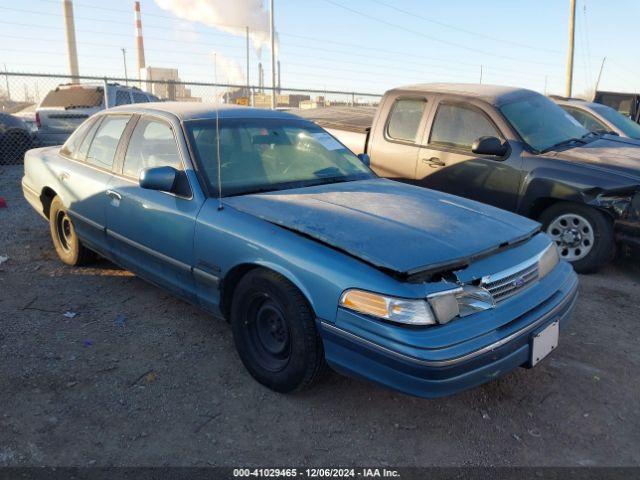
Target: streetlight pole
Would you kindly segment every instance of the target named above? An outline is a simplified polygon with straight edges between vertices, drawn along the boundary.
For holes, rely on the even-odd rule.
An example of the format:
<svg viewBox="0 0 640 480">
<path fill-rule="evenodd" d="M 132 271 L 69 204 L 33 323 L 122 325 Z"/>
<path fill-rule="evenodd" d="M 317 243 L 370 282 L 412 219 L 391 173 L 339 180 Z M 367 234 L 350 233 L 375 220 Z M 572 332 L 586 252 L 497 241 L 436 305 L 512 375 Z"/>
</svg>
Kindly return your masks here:
<svg viewBox="0 0 640 480">
<path fill-rule="evenodd" d="M 122 53 L 123 57 L 124 74 L 125 78 L 125 85 L 128 86 L 128 76 L 127 71 L 126 54 L 126 50 L 125 48 L 121 48 Z"/>
<path fill-rule="evenodd" d="M 272 83 L 271 108 L 274 109 L 276 108 L 276 71 L 275 48 L 275 38 L 274 15 L 274 0 L 270 0 L 270 32 L 271 54 L 271 69 Z"/>
<path fill-rule="evenodd" d="M 566 83 L 565 90 L 565 96 L 569 99 L 572 95 L 573 68 L 574 60 L 574 51 L 575 29 L 576 0 L 570 0 L 569 32 L 569 43 L 567 57 Z"/>
</svg>

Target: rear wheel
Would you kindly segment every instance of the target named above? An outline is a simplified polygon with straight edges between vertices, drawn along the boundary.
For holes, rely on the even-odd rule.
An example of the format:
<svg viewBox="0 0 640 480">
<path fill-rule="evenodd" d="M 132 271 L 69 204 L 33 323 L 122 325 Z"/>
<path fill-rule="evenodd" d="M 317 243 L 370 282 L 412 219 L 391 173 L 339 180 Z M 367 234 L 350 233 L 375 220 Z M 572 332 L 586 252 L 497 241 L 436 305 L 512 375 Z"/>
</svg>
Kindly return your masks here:
<svg viewBox="0 0 640 480">
<path fill-rule="evenodd" d="M 315 328 L 315 317 L 306 299 L 294 285 L 277 273 L 262 269 L 257 269 L 248 273 L 240 282 L 234 292 L 231 309 L 231 322 L 235 345 L 243 363 L 252 376 L 259 382 L 271 389 L 280 392 L 290 392 L 307 388 L 314 384 L 321 375 L 325 366 L 322 342 Z"/>
<path fill-rule="evenodd" d="M 50 230 L 53 243 L 57 253 L 62 262 L 68 265 L 77 266 L 88 263 L 95 259 L 95 254 L 84 246 L 78 238 L 73 224 L 60 198 L 56 196 L 52 201 L 49 212 Z"/>
<path fill-rule="evenodd" d="M 561 259 L 571 262 L 578 273 L 588 273 L 596 270 L 613 258 L 615 251 L 615 245 L 612 221 L 602 212 L 584 205 L 569 203 L 558 203 L 545 210 L 540 218 L 546 232 L 556 244 Z"/>
</svg>

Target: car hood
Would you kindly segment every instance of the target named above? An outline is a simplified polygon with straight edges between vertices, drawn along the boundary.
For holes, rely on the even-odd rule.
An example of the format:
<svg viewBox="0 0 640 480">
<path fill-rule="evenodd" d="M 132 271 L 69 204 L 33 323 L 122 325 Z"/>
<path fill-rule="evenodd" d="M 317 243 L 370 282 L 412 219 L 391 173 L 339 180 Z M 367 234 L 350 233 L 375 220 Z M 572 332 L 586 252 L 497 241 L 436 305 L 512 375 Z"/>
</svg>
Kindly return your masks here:
<svg viewBox="0 0 640 480">
<path fill-rule="evenodd" d="M 600 138 L 592 142 L 555 153 L 553 156 L 566 160 L 582 162 L 596 166 L 600 169 L 605 169 L 628 177 L 640 181 L 640 146 L 629 142 L 625 142 L 606 138 Z"/>
<path fill-rule="evenodd" d="M 486 205 L 444 193 L 383 179 L 371 179 L 281 191 L 225 198 L 224 203 L 228 206 L 312 238 L 382 269 L 404 274 L 432 271 L 465 264 L 478 257 L 527 239 L 539 230 L 539 224 L 526 218 Z"/>
</svg>

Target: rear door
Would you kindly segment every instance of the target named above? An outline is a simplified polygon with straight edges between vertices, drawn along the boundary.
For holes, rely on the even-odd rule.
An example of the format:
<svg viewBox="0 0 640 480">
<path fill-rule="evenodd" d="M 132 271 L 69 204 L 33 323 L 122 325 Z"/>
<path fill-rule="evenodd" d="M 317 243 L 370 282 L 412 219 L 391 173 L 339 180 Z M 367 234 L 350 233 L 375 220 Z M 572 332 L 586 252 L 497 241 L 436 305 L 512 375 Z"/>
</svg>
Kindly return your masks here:
<svg viewBox="0 0 640 480">
<path fill-rule="evenodd" d="M 193 301 L 197 300 L 191 271 L 193 264 L 193 240 L 196 217 L 204 201 L 202 194 L 191 185 L 185 173 L 187 153 L 182 142 L 177 142 L 181 131 L 163 118 L 145 115 L 141 117 L 129 133 L 128 145 L 122 152 L 121 161 L 109 186 L 110 201 L 107 207 L 107 238 L 117 262 L 150 281 L 163 286 L 180 295 Z M 138 179 L 142 169 L 169 165 L 179 171 L 180 193 L 170 193 L 140 188 Z"/>
<path fill-rule="evenodd" d="M 423 135 L 425 124 L 432 102 L 432 95 L 404 94 L 399 93 L 387 97 L 381 112 L 388 111 L 388 115 L 384 121 L 376 123 L 370 135 L 371 143 L 368 150 L 371 158 L 371 167 L 378 175 L 402 181 L 413 182 L 416 171 L 416 165 L 420 148 L 419 142 Z"/>
<path fill-rule="evenodd" d="M 424 146 L 419 150 L 419 159 L 416 171 L 416 182 L 423 186 L 469 198 L 510 210 L 515 210 L 517 203 L 517 197 L 522 174 L 522 159 L 519 151 L 510 150 L 504 158 L 477 155 L 471 152 L 473 142 L 483 136 L 494 136 L 504 141 L 506 137 L 487 111 L 478 103 L 471 102 L 445 96 L 439 96 L 435 112 L 426 129 L 422 142 Z"/>
<path fill-rule="evenodd" d="M 63 199 L 74 222 L 75 229 L 79 236 L 87 246 L 109 257 L 105 231 L 106 225 L 105 208 L 107 204 L 107 187 L 112 177 L 111 170 L 122 134 L 131 118 L 131 115 L 102 115 L 94 121 L 88 123 L 72 136 L 59 153 L 68 160 L 57 174 L 64 189 Z"/>
</svg>

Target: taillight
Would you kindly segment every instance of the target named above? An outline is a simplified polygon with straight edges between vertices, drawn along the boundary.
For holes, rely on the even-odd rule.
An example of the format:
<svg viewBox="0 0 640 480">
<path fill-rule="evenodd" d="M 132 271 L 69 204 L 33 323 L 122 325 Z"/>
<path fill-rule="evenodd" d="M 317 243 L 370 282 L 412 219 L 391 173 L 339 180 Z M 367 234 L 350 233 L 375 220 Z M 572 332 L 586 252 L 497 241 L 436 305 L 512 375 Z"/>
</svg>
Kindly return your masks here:
<svg viewBox="0 0 640 480">
<path fill-rule="evenodd" d="M 41 124 L 39 112 L 36 112 L 35 115 L 35 121 L 37 128 L 41 128 Z"/>
</svg>

